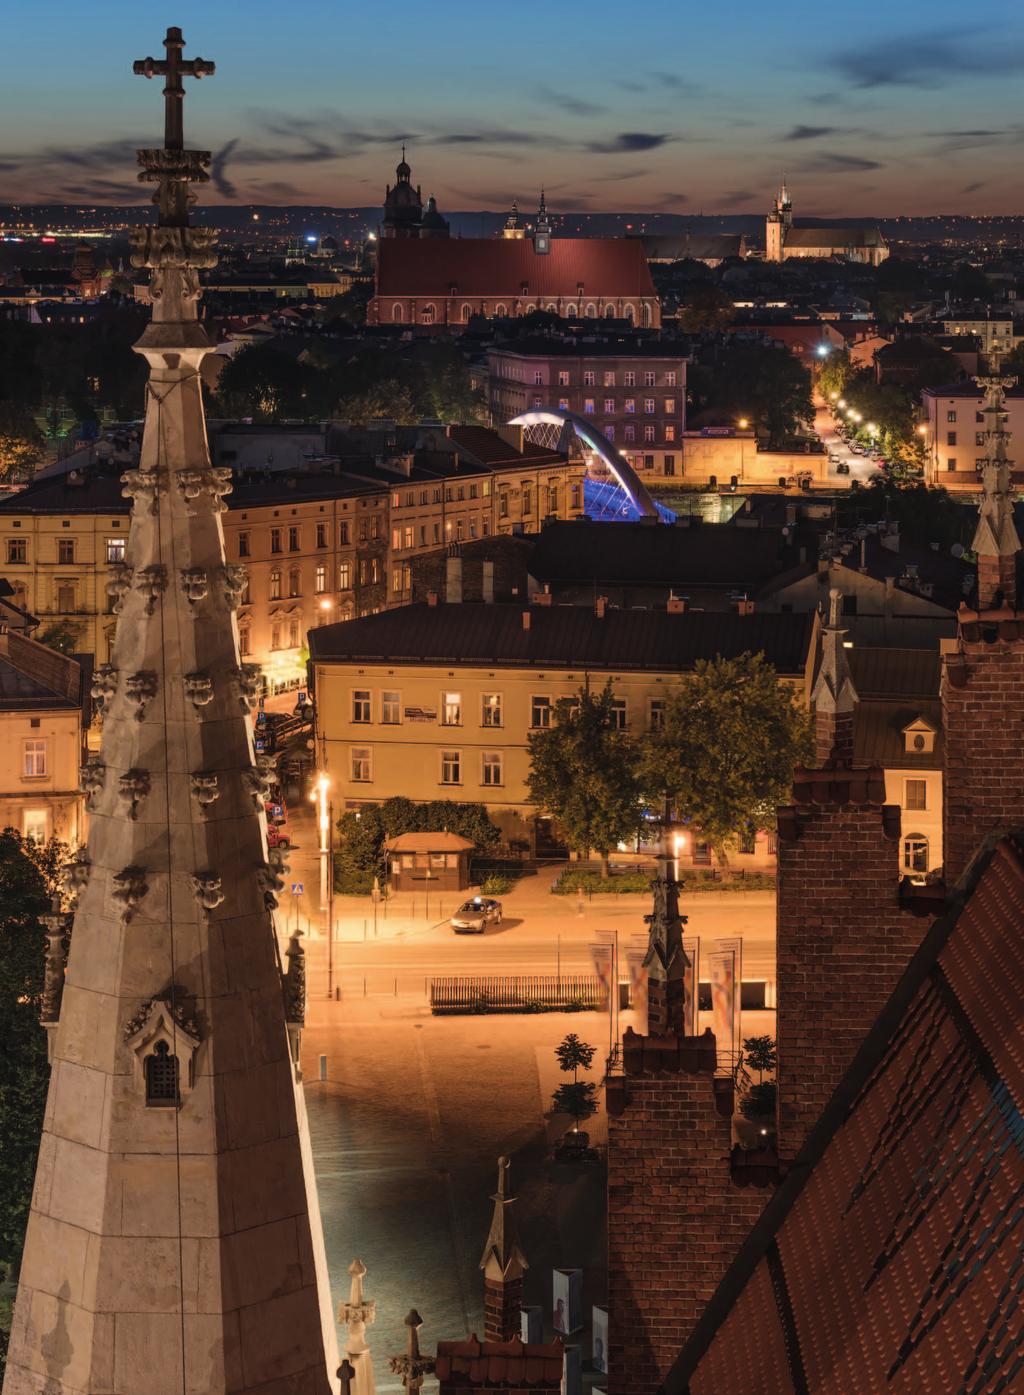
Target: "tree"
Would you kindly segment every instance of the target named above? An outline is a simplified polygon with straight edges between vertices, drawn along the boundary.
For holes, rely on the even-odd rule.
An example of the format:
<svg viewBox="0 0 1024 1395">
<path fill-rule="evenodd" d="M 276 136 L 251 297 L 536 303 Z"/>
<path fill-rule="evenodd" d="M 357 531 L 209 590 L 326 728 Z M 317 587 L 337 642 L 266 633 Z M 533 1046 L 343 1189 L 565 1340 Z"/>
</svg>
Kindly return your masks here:
<svg viewBox="0 0 1024 1395">
<path fill-rule="evenodd" d="M 641 790 L 635 769 L 635 753 L 627 735 L 616 727 L 613 695 L 610 681 L 598 694 L 585 687 L 574 697 L 556 702 L 554 726 L 529 734 L 530 767 L 528 786 L 531 802 L 556 819 L 571 849 L 585 856 L 593 849 L 601 855 L 603 876 L 609 876 L 609 852 L 620 842 L 636 836 L 644 825 Z"/>
<path fill-rule="evenodd" d="M 794 767 L 811 755 L 811 726 L 808 714 L 799 707 L 794 689 L 780 683 L 774 669 L 761 656 L 747 653 L 733 659 L 698 660 L 692 675 L 681 680 L 678 689 L 666 697 L 663 727 L 644 735 L 640 757 L 640 774 L 648 801 L 659 804 L 667 797 L 679 816 L 700 830 L 725 863 L 728 848 L 741 832 L 765 827 L 773 819 L 776 806 L 788 800 Z"/>
<path fill-rule="evenodd" d="M 765 1071 L 774 1071 L 777 1066 L 777 1048 L 775 1039 L 768 1034 L 744 1039 L 743 1044 L 745 1065 L 758 1071 L 758 1083 L 762 1082 Z"/>
<path fill-rule="evenodd" d="M 76 652 L 78 644 L 82 637 L 84 626 L 69 619 L 62 618 L 54 621 L 33 636 L 39 642 L 64 654 L 71 654 Z"/>
<path fill-rule="evenodd" d="M 244 347 L 228 362 L 220 376 L 217 389 L 219 398 L 233 414 L 250 416 L 258 420 L 276 421 L 281 417 L 306 418 L 314 404 L 309 400 L 314 384 L 311 370 L 281 349 L 269 344 Z"/>
<path fill-rule="evenodd" d="M 386 871 L 384 845 L 388 840 L 406 832 L 451 832 L 468 839 L 482 852 L 494 850 L 500 840 L 500 832 L 490 819 L 485 806 L 479 803 L 442 800 L 419 803 L 398 795 L 380 804 L 363 805 L 358 811 L 345 813 L 337 822 L 340 845 L 335 857 L 336 889 L 354 894 L 369 893 L 375 877 L 383 879 Z"/>
<path fill-rule="evenodd" d="M 11 1277 L 17 1272 L 30 1203 L 49 1078 L 46 1034 L 39 1021 L 45 962 L 45 934 L 40 917 L 49 910 L 50 894 L 43 866 L 54 849 L 37 851 L 9 827 L 0 833 L 0 1276 Z M 5 1351 L 10 1318 L 8 1304 L 0 1299 L 0 1340 Z"/>
<path fill-rule="evenodd" d="M 753 420 L 761 432 L 767 434 L 772 446 L 780 446 L 814 417 L 810 374 L 787 349 L 755 342 L 748 343 L 731 338 L 716 350 L 714 357 L 700 363 L 688 375 L 688 383 L 702 416 L 729 424 L 745 417 Z"/>
<path fill-rule="evenodd" d="M 735 317 L 735 308 L 732 298 L 715 284 L 692 286 L 681 299 L 678 314 L 678 324 L 681 331 L 688 334 L 722 333 Z"/>
<path fill-rule="evenodd" d="M 31 414 L 28 410 L 10 401 L 0 401 L 0 481 L 7 482 L 21 481 L 29 478 L 34 467 L 40 460 L 44 445 L 43 435 Z"/>
<path fill-rule="evenodd" d="M 593 1082 L 579 1081 L 578 1076 L 580 1070 L 589 1070 L 596 1052 L 596 1047 L 581 1041 L 575 1033 L 566 1036 L 555 1050 L 560 1070 L 567 1073 L 571 1071 L 573 1076 L 572 1082 L 564 1082 L 553 1092 L 552 1103 L 554 1112 L 568 1114 L 574 1121 L 573 1132 L 578 1134 L 580 1123 L 593 1116 L 597 1111 L 596 1093 L 597 1087 Z"/>
</svg>

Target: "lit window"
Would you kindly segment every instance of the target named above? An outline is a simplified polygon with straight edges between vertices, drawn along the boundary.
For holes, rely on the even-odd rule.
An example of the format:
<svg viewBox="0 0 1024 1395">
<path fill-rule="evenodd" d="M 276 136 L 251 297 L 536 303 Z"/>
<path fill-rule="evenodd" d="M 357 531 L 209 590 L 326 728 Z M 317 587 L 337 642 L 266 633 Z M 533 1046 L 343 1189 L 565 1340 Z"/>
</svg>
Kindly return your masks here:
<svg viewBox="0 0 1024 1395">
<path fill-rule="evenodd" d="M 461 783 L 461 752 L 456 750 L 442 750 L 441 755 L 441 783 L 447 785 L 457 785 Z"/>
<path fill-rule="evenodd" d="M 615 413 L 615 402 L 614 398 L 604 398 L 604 412 L 606 415 Z"/>
<path fill-rule="evenodd" d="M 24 563 L 27 559 L 27 544 L 26 539 L 20 538 L 7 540 L 7 563 Z"/>
<path fill-rule="evenodd" d="M 624 375 L 624 385 L 627 387 L 634 387 L 636 383 L 636 373 L 628 370 Z"/>
<path fill-rule="evenodd" d="M 636 407 L 634 398 L 626 398 L 624 405 L 624 409 L 627 414 L 635 413 Z"/>
<path fill-rule="evenodd" d="M 558 371 L 558 386 L 565 387 L 569 386 L 570 376 L 568 371 Z"/>
<path fill-rule="evenodd" d="M 106 538 L 106 559 L 109 564 L 117 564 L 124 563 L 126 555 L 126 539 L 122 537 Z M 240 555 L 248 555 L 242 553 L 240 548 Z"/>
<path fill-rule="evenodd" d="M 502 695 L 498 693 L 486 693 L 482 695 L 481 725 L 486 728 L 497 728 L 502 726 Z"/>
<path fill-rule="evenodd" d="M 442 697 L 442 724 L 448 726 L 456 726 L 461 725 L 462 718 L 461 701 L 461 692 L 443 692 Z"/>
<path fill-rule="evenodd" d="M 655 427 L 652 425 L 644 425 L 644 441 L 647 443 L 653 443 L 655 440 Z"/>
<path fill-rule="evenodd" d="M 929 844 L 926 836 L 914 833 L 906 836 L 903 840 L 903 871 L 908 874 L 915 875 L 925 874 L 928 870 L 928 864 Z"/>
<path fill-rule="evenodd" d="M 589 397 L 584 399 L 584 414 L 593 414 L 595 410 L 595 401 L 593 398 Z"/>
<path fill-rule="evenodd" d="M 665 425 L 664 432 L 666 442 L 672 442 L 676 440 L 676 426 L 670 423 Z"/>
<path fill-rule="evenodd" d="M 289 589 L 288 594 L 290 598 L 298 597 L 301 593 L 301 575 L 299 567 L 293 567 L 289 569 Z"/>
<path fill-rule="evenodd" d="M 644 398 L 644 413 L 647 415 L 653 415 L 655 411 L 655 398 Z"/>
<path fill-rule="evenodd" d="M 596 376 L 593 370 L 584 371 L 583 378 L 584 386 L 589 387 L 595 386 L 595 380 Z"/>
<path fill-rule="evenodd" d="M 351 563 L 346 561 L 339 564 L 339 570 L 338 585 L 340 590 L 346 590 L 351 588 Z"/>
<path fill-rule="evenodd" d="M 370 782 L 372 778 L 372 749 L 364 747 L 352 747 L 350 751 L 351 765 L 351 778 L 353 782 Z"/>
<path fill-rule="evenodd" d="M 570 406 L 568 398 L 560 397 L 558 402 L 558 406 L 560 410 L 568 411 Z"/>
<path fill-rule="evenodd" d="M 57 543 L 57 563 L 63 565 L 73 565 L 75 560 L 75 543 L 74 539 L 59 539 Z"/>
<path fill-rule="evenodd" d="M 923 812 L 927 807 L 927 783 L 925 779 L 913 779 L 907 778 L 905 783 L 904 809 Z"/>
<path fill-rule="evenodd" d="M 321 563 L 316 566 L 315 573 L 315 593 L 320 594 L 327 590 L 327 570 L 326 565 Z"/>
<path fill-rule="evenodd" d="M 241 657 L 248 657 L 251 653 L 251 637 L 250 630 L 247 626 L 239 627 L 239 650 Z"/>
<path fill-rule="evenodd" d="M 677 380 L 677 373 L 673 370 L 665 373 L 665 386 L 675 387 Z"/>
<path fill-rule="evenodd" d="M 23 740 L 23 776 L 28 777 L 40 777 L 47 775 L 47 743 L 45 739 L 34 738 Z"/>
<path fill-rule="evenodd" d="M 605 371 L 603 375 L 603 387 L 614 387 L 616 384 L 616 376 L 614 371 Z"/>
<path fill-rule="evenodd" d="M 372 719 L 371 710 L 371 692 L 367 689 L 352 690 L 352 723 L 370 723 Z"/>
<path fill-rule="evenodd" d="M 289 620 L 289 648 L 297 648 L 300 643 L 300 622 L 297 618 Z"/>
<path fill-rule="evenodd" d="M 676 409 L 676 402 L 674 398 L 664 398 L 664 410 L 665 414 L 670 415 L 674 414 Z"/>
<path fill-rule="evenodd" d="M 503 760 L 502 753 L 498 751 L 486 751 L 482 751 L 481 763 L 482 785 L 487 786 L 499 786 L 503 784 Z"/>
<path fill-rule="evenodd" d="M 400 724 L 400 695 L 397 691 L 386 690 L 381 693 L 381 723 L 391 725 Z"/>
<path fill-rule="evenodd" d="M 535 729 L 542 729 L 551 727 L 552 705 L 550 697 L 534 695 L 531 699 L 531 727 Z"/>
</svg>

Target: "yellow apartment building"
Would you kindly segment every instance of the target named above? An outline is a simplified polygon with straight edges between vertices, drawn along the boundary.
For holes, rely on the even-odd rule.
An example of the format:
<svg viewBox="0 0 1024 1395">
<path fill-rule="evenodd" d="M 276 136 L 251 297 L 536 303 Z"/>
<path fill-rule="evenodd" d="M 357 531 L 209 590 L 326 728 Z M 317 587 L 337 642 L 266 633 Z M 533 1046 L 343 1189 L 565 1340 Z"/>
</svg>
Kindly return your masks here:
<svg viewBox="0 0 1024 1395">
<path fill-rule="evenodd" d="M 818 623 L 815 615 L 747 615 L 569 606 L 427 602 L 316 630 L 310 636 L 312 681 L 316 700 L 318 758 L 332 780 L 334 807 L 339 811 L 401 795 L 420 801 L 447 799 L 486 804 L 506 837 L 537 841 L 537 812 L 528 798 L 529 734 L 552 725 L 556 702 L 586 686 L 613 685 L 618 723 L 625 731 L 642 732 L 660 722 L 666 701 L 698 659 L 760 652 L 808 699 Z M 775 852 L 766 833 L 738 861 L 763 865 Z M 684 861 L 711 861 L 703 845 L 686 850 Z"/>
<path fill-rule="evenodd" d="M 84 840 L 83 800 L 78 788 L 83 749 L 83 701 L 81 668 L 76 661 L 0 624 L 0 827 L 12 827 L 31 841 L 44 842 L 54 835 L 73 846 Z"/>
</svg>

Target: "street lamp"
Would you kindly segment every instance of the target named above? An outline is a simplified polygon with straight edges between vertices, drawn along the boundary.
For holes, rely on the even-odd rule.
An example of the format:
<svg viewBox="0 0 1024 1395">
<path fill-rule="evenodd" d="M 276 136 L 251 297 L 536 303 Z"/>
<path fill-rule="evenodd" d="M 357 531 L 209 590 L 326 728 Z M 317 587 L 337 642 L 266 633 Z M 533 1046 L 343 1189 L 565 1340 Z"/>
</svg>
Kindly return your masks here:
<svg viewBox="0 0 1024 1395">
<path fill-rule="evenodd" d="M 749 426 L 749 419 L 745 417 L 738 418 L 738 426 L 740 430 L 747 430 Z"/>
<path fill-rule="evenodd" d="M 845 409 L 847 405 L 846 400 L 842 397 L 837 397 L 837 406 L 841 409 Z"/>
<path fill-rule="evenodd" d="M 839 393 L 833 390 L 829 395 L 829 400 L 833 402 L 838 402 L 839 398 Z"/>
</svg>

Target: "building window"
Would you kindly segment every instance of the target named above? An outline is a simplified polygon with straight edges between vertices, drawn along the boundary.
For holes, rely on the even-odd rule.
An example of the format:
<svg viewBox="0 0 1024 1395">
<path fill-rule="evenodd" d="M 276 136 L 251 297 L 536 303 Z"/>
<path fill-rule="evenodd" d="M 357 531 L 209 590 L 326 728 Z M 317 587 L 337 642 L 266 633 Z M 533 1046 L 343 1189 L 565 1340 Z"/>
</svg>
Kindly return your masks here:
<svg viewBox="0 0 1024 1395">
<path fill-rule="evenodd" d="M 581 507 L 581 488 L 579 484 L 573 484 L 570 489 L 571 505 L 572 509 L 577 509 Z"/>
<path fill-rule="evenodd" d="M 522 512 L 524 516 L 530 514 L 532 510 L 532 493 L 529 485 L 524 483 L 522 487 Z"/>
<path fill-rule="evenodd" d="M 595 386 L 595 381 L 596 377 L 595 372 L 591 370 L 588 370 L 583 372 L 583 383 L 585 387 L 591 387 Z"/>
<path fill-rule="evenodd" d="M 670 423 L 665 425 L 664 430 L 664 437 L 666 442 L 674 442 L 676 439 L 676 426 Z"/>
<path fill-rule="evenodd" d="M 753 855 L 756 851 L 756 831 L 753 827 L 748 825 L 739 835 L 739 853 L 747 855 Z"/>
<path fill-rule="evenodd" d="M 484 750 L 481 756 L 481 784 L 488 787 L 500 786 L 503 784 L 503 758 L 501 752 Z"/>
<path fill-rule="evenodd" d="M 61 614 L 73 614 L 76 610 L 76 587 L 73 583 L 59 584 L 57 590 L 57 611 Z"/>
<path fill-rule="evenodd" d="M 676 371 L 672 370 L 665 373 L 665 386 L 675 387 L 677 382 L 677 376 Z"/>
<path fill-rule="evenodd" d="M 294 525 L 289 527 L 288 532 L 288 543 L 289 551 L 294 552 L 300 550 L 300 531 L 299 527 Z"/>
<path fill-rule="evenodd" d="M 177 1108 L 180 1103 L 179 1080 L 179 1064 L 178 1057 L 171 1053 L 167 1042 L 161 1041 L 156 1044 L 154 1051 L 145 1059 L 146 1107 L 162 1107 Z"/>
<path fill-rule="evenodd" d="M 650 444 L 654 443 L 655 439 L 655 427 L 652 425 L 644 425 L 644 442 Z"/>
<path fill-rule="evenodd" d="M 623 730 L 626 728 L 628 719 L 627 704 L 624 699 L 613 699 L 611 704 L 610 717 L 611 726 L 617 730 Z"/>
<path fill-rule="evenodd" d="M 551 484 L 548 488 L 548 512 L 553 515 L 558 513 L 559 503 L 559 492 L 557 484 Z"/>
<path fill-rule="evenodd" d="M 241 626 L 239 629 L 239 650 L 241 658 L 248 657 L 251 653 L 251 634 L 248 626 Z"/>
<path fill-rule="evenodd" d="M 289 584 L 289 588 L 288 592 L 289 598 L 294 598 L 301 595 L 301 573 L 299 567 L 291 567 L 288 574 Z"/>
<path fill-rule="evenodd" d="M 456 750 L 442 750 L 441 755 L 441 783 L 445 785 L 457 785 L 461 783 L 461 752 Z"/>
<path fill-rule="evenodd" d="M 928 872 L 928 862 L 929 844 L 926 836 L 915 833 L 906 836 L 903 841 L 903 871 L 908 874 L 923 874 Z"/>
<path fill-rule="evenodd" d="M 448 726 L 457 726 L 462 724 L 461 693 L 457 692 L 443 692 L 442 697 L 442 724 Z"/>
<path fill-rule="evenodd" d="M 248 531 L 243 531 L 238 534 L 238 556 L 241 558 L 246 558 L 250 556 L 250 535 Z M 110 543 L 108 540 L 108 560 L 115 560 L 110 557 Z"/>
<path fill-rule="evenodd" d="M 277 554 L 282 551 L 281 542 L 281 528 L 271 528 L 270 533 L 270 550 L 272 554 Z"/>
<path fill-rule="evenodd" d="M 552 709 L 551 697 L 534 695 L 531 699 L 531 727 L 535 729 L 544 729 L 551 727 Z"/>
<path fill-rule="evenodd" d="M 643 375 L 644 387 L 651 387 L 655 386 L 655 375 L 654 371 L 646 370 Z"/>
<path fill-rule="evenodd" d="M 634 387 L 636 383 L 636 374 L 632 371 L 627 371 L 624 375 L 624 385 L 627 387 Z"/>
<path fill-rule="evenodd" d="M 327 547 L 327 525 L 323 522 L 317 522 L 315 531 L 316 547 L 319 549 Z"/>
<path fill-rule="evenodd" d="M 609 442 L 615 442 L 615 428 L 614 424 L 608 424 L 604 429 L 604 434 Z"/>
<path fill-rule="evenodd" d="M 615 413 L 615 402 L 614 398 L 604 398 L 604 413 L 608 415 Z"/>
<path fill-rule="evenodd" d="M 956 458 L 947 458 L 946 468 L 948 472 L 956 472 Z"/>
<path fill-rule="evenodd" d="M 986 443 L 986 432 L 976 432 L 975 437 L 976 447 L 983 447 Z"/>
<path fill-rule="evenodd" d="M 626 398 L 624 405 L 624 409 L 627 414 L 631 414 L 635 413 L 635 399 L 631 398 Z"/>
<path fill-rule="evenodd" d="M 338 585 L 340 590 L 346 590 L 351 588 L 351 563 L 346 561 L 339 564 Z"/>
<path fill-rule="evenodd" d="M 27 561 L 27 542 L 25 538 L 7 539 L 7 561 L 9 564 L 16 563 L 23 563 Z"/>
<path fill-rule="evenodd" d="M 904 808 L 913 811 L 924 811 L 927 807 L 927 783 L 925 779 L 909 778 L 905 780 Z"/>
<path fill-rule="evenodd" d="M 384 690 L 381 695 L 381 724 L 396 725 L 400 723 L 400 693 L 393 690 Z"/>
<path fill-rule="evenodd" d="M 570 376 L 568 371 L 560 370 L 558 373 L 558 386 L 565 387 L 569 386 Z"/>
<path fill-rule="evenodd" d="M 344 546 L 350 545 L 350 525 L 348 520 L 339 522 L 339 545 Z"/>
<path fill-rule="evenodd" d="M 48 834 L 48 815 L 46 809 L 40 810 L 27 810 L 23 811 L 22 826 L 23 837 L 26 841 L 38 845 L 46 844 Z"/>
<path fill-rule="evenodd" d="M 649 703 L 649 729 L 652 731 L 663 730 L 665 722 L 665 703 L 663 699 L 651 699 Z"/>
<path fill-rule="evenodd" d="M 624 428 L 624 441 L 631 442 L 635 441 L 636 431 L 635 425 L 629 422 Z"/>
<path fill-rule="evenodd" d="M 364 783 L 372 781 L 372 748 L 362 747 L 351 747 L 350 751 L 351 765 L 351 778 L 353 782 Z"/>
<path fill-rule="evenodd" d="M 270 647 L 272 651 L 278 651 L 281 647 L 282 628 L 280 622 L 274 622 L 271 627 L 271 632 Z"/>
<path fill-rule="evenodd" d="M 957 443 L 957 434 L 955 431 L 947 432 L 947 446 L 955 446 Z"/>
<path fill-rule="evenodd" d="M 63 565 L 73 565 L 75 560 L 75 539 L 59 539 L 57 542 L 57 563 Z"/>
<path fill-rule="evenodd" d="M 106 538 L 106 559 L 108 564 L 119 564 L 124 563 L 126 556 L 126 539 L 122 537 Z"/>
<path fill-rule="evenodd" d="M 289 620 L 289 648 L 297 648 L 300 644 L 300 621 L 296 618 Z"/>
<path fill-rule="evenodd" d="M 372 719 L 371 708 L 371 692 L 367 689 L 352 690 L 352 723 L 370 723 Z"/>
<path fill-rule="evenodd" d="M 508 493 L 503 491 L 500 495 L 499 500 L 499 517 L 503 518 L 507 518 L 509 514 L 509 497 Z"/>
<path fill-rule="evenodd" d="M 27 778 L 42 777 L 47 774 L 47 740 L 38 738 L 23 740 L 23 776 Z"/>
<path fill-rule="evenodd" d="M 584 398 L 584 414 L 593 414 L 595 411 L 595 399 L 591 397 Z"/>
<path fill-rule="evenodd" d="M 663 473 L 667 476 L 675 476 L 675 458 L 674 454 L 666 454 L 663 458 Z"/>
<path fill-rule="evenodd" d="M 559 410 L 568 411 L 570 408 L 569 399 L 564 397 L 559 397 L 558 404 Z"/>
<path fill-rule="evenodd" d="M 614 387 L 616 384 L 616 376 L 614 371 L 605 371 L 603 375 L 603 387 Z"/>
<path fill-rule="evenodd" d="M 644 413 L 647 415 L 653 415 L 655 411 L 655 398 L 644 398 Z"/>
<path fill-rule="evenodd" d="M 481 725 L 486 728 L 500 728 L 502 724 L 502 695 L 498 693 L 484 693 L 481 700 Z"/>
<path fill-rule="evenodd" d="M 327 571 L 326 564 L 321 563 L 316 566 L 315 573 L 315 592 L 320 595 L 327 590 Z"/>
<path fill-rule="evenodd" d="M 946 416 L 947 423 L 956 423 L 957 419 L 957 414 L 956 410 L 948 410 Z"/>
<path fill-rule="evenodd" d="M 664 410 L 665 414 L 670 415 L 674 414 L 676 409 L 676 403 L 674 398 L 664 398 Z"/>
</svg>

